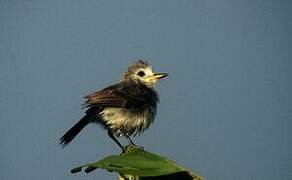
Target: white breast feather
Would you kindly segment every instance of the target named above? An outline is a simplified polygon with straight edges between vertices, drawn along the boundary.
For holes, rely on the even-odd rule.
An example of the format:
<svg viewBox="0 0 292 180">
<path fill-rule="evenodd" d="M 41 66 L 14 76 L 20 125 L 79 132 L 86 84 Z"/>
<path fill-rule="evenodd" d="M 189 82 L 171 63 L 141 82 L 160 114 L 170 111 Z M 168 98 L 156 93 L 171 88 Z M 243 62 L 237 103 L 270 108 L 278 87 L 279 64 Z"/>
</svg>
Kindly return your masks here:
<svg viewBox="0 0 292 180">
<path fill-rule="evenodd" d="M 152 112 L 147 111 L 147 110 L 139 112 L 133 112 L 125 109 L 119 108 L 105 108 L 100 114 L 105 122 L 110 128 L 115 135 L 120 136 L 124 136 L 123 131 L 127 133 L 129 136 L 133 134 L 135 135 L 140 132 L 144 130 L 153 122 L 154 117 L 154 113 Z"/>
</svg>

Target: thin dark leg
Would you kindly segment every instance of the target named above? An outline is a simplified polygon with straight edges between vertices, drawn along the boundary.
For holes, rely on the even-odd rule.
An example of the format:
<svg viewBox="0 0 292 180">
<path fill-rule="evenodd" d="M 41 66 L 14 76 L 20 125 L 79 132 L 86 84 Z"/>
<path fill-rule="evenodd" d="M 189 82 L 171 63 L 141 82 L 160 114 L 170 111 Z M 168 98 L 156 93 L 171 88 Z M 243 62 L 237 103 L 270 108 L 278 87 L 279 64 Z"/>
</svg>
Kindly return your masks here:
<svg viewBox="0 0 292 180">
<path fill-rule="evenodd" d="M 114 140 L 117 145 L 123 150 L 124 150 L 124 148 L 118 140 L 114 137 L 113 133 L 109 130 L 108 129 L 108 134 L 112 140 Z"/>
<path fill-rule="evenodd" d="M 136 146 L 136 145 L 126 133 L 124 133 L 124 134 L 127 139 L 129 143 L 135 146 Z"/>
<path fill-rule="evenodd" d="M 133 146 L 141 149 L 143 150 L 145 149 L 141 146 L 137 146 L 125 132 L 124 135 L 127 139 L 129 143 Z"/>
</svg>

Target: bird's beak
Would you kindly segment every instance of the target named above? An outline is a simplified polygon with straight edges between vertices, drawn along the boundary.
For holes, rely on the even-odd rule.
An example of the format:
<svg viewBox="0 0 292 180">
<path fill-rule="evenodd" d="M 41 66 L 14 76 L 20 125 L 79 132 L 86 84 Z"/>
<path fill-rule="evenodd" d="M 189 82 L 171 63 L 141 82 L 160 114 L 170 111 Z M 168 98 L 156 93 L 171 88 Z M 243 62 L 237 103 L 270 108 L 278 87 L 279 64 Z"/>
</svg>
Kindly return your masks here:
<svg viewBox="0 0 292 180">
<path fill-rule="evenodd" d="M 155 73 L 153 76 L 154 78 L 158 80 L 163 78 L 169 75 L 166 73 Z"/>
<path fill-rule="evenodd" d="M 159 80 L 167 76 L 169 74 L 165 73 L 156 73 L 151 76 L 147 77 L 146 82 L 151 83 L 149 84 L 154 84 L 155 83 Z"/>
</svg>

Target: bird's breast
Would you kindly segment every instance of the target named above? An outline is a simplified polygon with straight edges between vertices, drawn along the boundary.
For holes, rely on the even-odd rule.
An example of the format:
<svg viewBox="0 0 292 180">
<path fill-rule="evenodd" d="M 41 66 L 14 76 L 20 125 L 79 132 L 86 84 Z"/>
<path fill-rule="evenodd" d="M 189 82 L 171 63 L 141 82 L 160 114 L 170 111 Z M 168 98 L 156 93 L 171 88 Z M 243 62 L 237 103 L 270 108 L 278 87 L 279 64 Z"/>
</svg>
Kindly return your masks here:
<svg viewBox="0 0 292 180">
<path fill-rule="evenodd" d="M 156 112 L 156 108 L 151 106 L 147 106 L 139 109 L 116 108 L 112 107 L 108 107 L 103 109 L 100 114 L 102 118 L 102 120 L 106 125 L 115 135 L 120 136 L 124 136 L 126 133 L 128 136 L 135 135 L 142 132 L 149 127 L 149 126 L 153 121 L 155 117 Z"/>
</svg>

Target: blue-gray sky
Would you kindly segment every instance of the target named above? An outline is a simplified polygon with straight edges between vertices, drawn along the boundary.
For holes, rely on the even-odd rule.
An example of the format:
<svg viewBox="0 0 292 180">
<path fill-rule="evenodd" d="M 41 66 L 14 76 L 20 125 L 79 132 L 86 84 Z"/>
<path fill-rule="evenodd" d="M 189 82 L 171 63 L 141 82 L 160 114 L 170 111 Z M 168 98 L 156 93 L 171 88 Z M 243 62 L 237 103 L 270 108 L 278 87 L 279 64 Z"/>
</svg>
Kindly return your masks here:
<svg viewBox="0 0 292 180">
<path fill-rule="evenodd" d="M 100 159 L 106 155 L 119 153 L 119 149 L 107 136 L 104 130 L 94 124 L 88 127 L 65 149 L 58 148 L 57 142 L 61 135 L 84 115 L 80 106 L 83 102 L 83 96 L 90 92 L 104 87 L 117 81 L 129 62 L 141 57 L 149 60 L 156 71 L 167 71 L 170 75 L 157 86 L 161 99 L 156 120 L 149 130 L 135 139 L 136 143 L 151 151 L 168 156 L 185 166 L 199 173 L 207 179 L 226 180 L 254 180 L 259 179 L 272 180 L 277 179 L 292 180 L 292 150 L 291 143 L 292 135 L 291 68 L 292 50 L 291 26 L 292 10 L 291 1 L 230 0 L 158 1 L 154 0 L 140 1 L 49 0 L 0 0 L 0 7 L 0 160 L 0 180 L 22 179 L 67 180 L 116 179 L 115 174 L 100 170 L 88 175 L 83 174 L 71 175 L 70 169 L 78 165 Z"/>
</svg>

